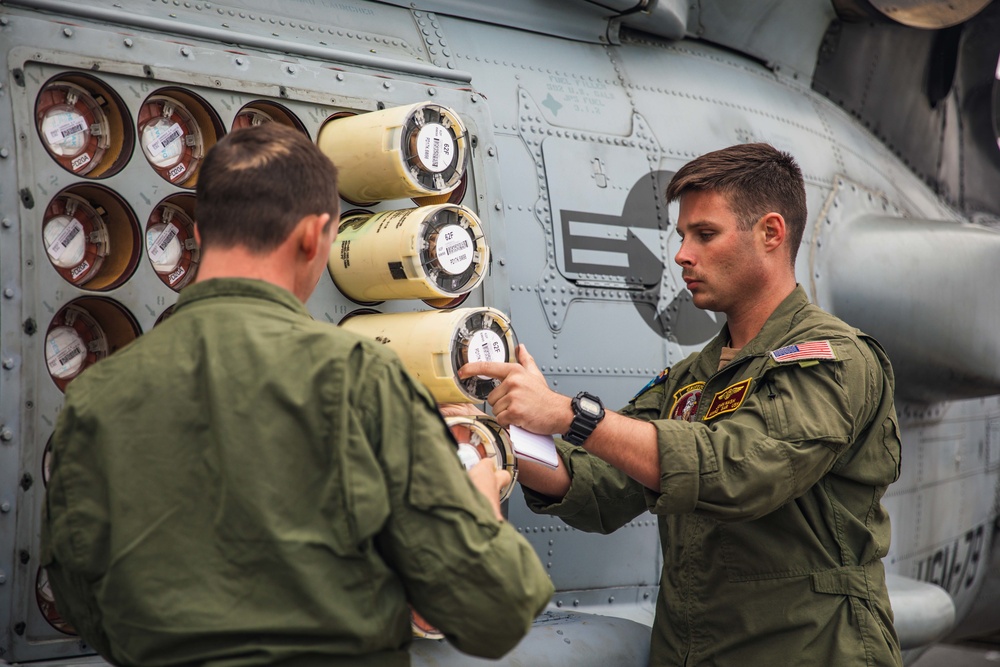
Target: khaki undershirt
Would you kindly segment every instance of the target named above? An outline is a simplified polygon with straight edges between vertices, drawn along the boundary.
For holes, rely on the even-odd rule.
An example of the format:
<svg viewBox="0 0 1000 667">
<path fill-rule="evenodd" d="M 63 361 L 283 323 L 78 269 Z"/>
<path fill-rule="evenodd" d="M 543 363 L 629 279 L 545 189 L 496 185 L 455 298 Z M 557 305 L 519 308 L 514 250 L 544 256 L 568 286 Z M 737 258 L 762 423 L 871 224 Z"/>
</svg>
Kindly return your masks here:
<svg viewBox="0 0 1000 667">
<path fill-rule="evenodd" d="M 740 348 L 733 348 L 724 346 L 721 351 L 718 369 L 716 370 L 721 370 L 732 361 L 733 361 L 740 351 Z"/>
</svg>

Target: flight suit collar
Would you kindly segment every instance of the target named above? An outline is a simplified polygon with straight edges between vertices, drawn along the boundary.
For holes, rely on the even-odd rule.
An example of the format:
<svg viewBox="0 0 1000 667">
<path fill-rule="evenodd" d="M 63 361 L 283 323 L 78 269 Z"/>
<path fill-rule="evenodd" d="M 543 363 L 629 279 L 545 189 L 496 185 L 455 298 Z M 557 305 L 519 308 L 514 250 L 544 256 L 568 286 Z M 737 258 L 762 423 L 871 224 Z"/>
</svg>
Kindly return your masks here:
<svg viewBox="0 0 1000 667">
<path fill-rule="evenodd" d="M 759 333 L 744 347 L 739 356 L 754 356 L 767 353 L 780 343 L 786 339 L 798 318 L 794 315 L 810 303 L 804 289 L 799 283 L 779 305 L 767 320 Z"/>
<path fill-rule="evenodd" d="M 272 302 L 295 312 L 311 318 L 309 311 L 297 297 L 286 289 L 262 280 L 245 278 L 215 278 L 187 286 L 181 292 L 175 308 L 175 312 L 195 303 L 215 298 L 241 298 L 258 299 Z"/>
<path fill-rule="evenodd" d="M 804 289 L 799 283 L 779 305 L 773 312 L 758 333 L 748 344 L 744 346 L 730 365 L 735 365 L 742 359 L 766 354 L 781 341 L 785 340 L 794 325 L 796 313 L 810 303 Z M 720 332 L 703 350 L 698 359 L 698 365 L 703 376 L 710 377 L 716 373 L 722 349 L 730 339 L 728 323 L 723 326 Z"/>
</svg>

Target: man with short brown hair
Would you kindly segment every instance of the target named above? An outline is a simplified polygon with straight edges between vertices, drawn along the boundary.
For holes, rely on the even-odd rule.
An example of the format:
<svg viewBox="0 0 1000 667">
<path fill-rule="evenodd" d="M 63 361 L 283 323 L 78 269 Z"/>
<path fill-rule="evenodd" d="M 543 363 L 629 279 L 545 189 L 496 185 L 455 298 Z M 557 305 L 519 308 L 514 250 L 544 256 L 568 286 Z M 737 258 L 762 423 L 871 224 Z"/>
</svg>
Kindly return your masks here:
<svg viewBox="0 0 1000 667">
<path fill-rule="evenodd" d="M 575 399 L 552 392 L 525 347 L 518 347 L 519 364 L 471 363 L 460 369 L 460 376 L 486 375 L 503 380 L 488 398 L 498 422 L 545 434 L 563 434 L 556 471 L 521 460 L 518 476 L 533 511 L 557 515 L 579 530 L 610 533 L 648 509 L 658 516 L 664 562 L 651 645 L 652 666 L 838 665 L 893 666 L 902 664 L 881 562 L 889 547 L 889 518 L 879 499 L 899 474 L 900 445 L 893 401 L 893 376 L 888 359 L 874 340 L 811 304 L 794 276 L 794 261 L 806 219 L 803 174 L 790 156 L 762 143 L 729 147 L 697 158 L 677 171 L 668 188 L 668 199 L 681 201 L 676 227 L 682 243 L 675 257 L 696 306 L 726 314 L 726 326 L 705 348 L 655 377 L 619 413 L 605 412 L 598 397 L 582 392 Z"/>
</svg>

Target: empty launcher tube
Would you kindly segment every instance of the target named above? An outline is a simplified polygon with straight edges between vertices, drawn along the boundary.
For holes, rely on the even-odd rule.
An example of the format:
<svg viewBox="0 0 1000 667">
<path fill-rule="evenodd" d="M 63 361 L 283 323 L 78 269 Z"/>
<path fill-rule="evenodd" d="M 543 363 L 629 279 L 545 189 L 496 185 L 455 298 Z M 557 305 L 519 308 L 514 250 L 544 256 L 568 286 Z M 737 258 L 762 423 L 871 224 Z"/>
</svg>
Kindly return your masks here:
<svg viewBox="0 0 1000 667">
<path fill-rule="evenodd" d="M 517 343 L 515 334 L 508 319 L 501 311 L 486 307 L 384 314 L 361 314 L 348 317 L 339 325 L 345 329 L 376 340 L 389 346 L 399 355 L 407 369 L 419 380 L 425 384 L 438 402 L 482 402 L 499 383 L 492 378 L 476 376 L 462 380 L 458 378 L 457 371 L 466 363 L 474 361 L 509 362 L 513 360 Z"/>
<path fill-rule="evenodd" d="M 336 285 L 346 296 L 360 302 L 374 302 L 389 299 L 452 299 L 467 293 L 482 283 L 489 261 L 489 251 L 480 221 L 473 211 L 463 206 L 443 204 L 409 209 L 372 213 L 360 212 L 344 216 L 330 254 L 329 270 Z"/>
<path fill-rule="evenodd" d="M 465 172 L 468 159 L 468 137 L 466 129 L 457 113 L 446 107 L 425 102 L 339 118 L 327 122 L 319 133 L 317 144 L 339 169 L 338 187 L 344 199 L 359 204 L 395 199 L 441 195 L 457 188 Z"/>
</svg>

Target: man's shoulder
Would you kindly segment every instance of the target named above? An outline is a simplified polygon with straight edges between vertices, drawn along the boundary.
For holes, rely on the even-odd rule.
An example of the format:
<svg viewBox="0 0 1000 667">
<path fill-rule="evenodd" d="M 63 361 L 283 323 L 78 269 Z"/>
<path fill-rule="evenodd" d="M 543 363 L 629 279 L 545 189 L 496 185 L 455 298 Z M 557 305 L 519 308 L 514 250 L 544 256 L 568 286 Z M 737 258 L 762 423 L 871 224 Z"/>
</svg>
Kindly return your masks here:
<svg viewBox="0 0 1000 667">
<path fill-rule="evenodd" d="M 821 338 L 858 341 L 864 334 L 858 329 L 831 313 L 810 302 L 802 308 L 794 317 L 785 340 L 791 342 L 798 342 L 791 339 L 808 340 L 815 340 Z"/>
<path fill-rule="evenodd" d="M 797 313 L 790 327 L 787 335 L 777 346 L 778 351 L 792 345 L 803 343 L 828 343 L 835 357 L 845 360 L 853 358 L 858 359 L 863 358 L 866 362 L 882 365 L 880 355 L 872 348 L 878 348 L 878 343 L 869 335 L 816 305 L 809 303 Z"/>
<path fill-rule="evenodd" d="M 394 365 L 400 363 L 399 358 L 395 351 L 380 341 L 342 328 L 333 324 L 309 319 L 304 319 L 298 329 L 302 335 L 311 340 L 302 342 L 320 345 L 325 354 L 332 358 L 340 358 L 346 355 L 355 354 L 363 357 L 371 363 L 383 365 Z"/>
</svg>

